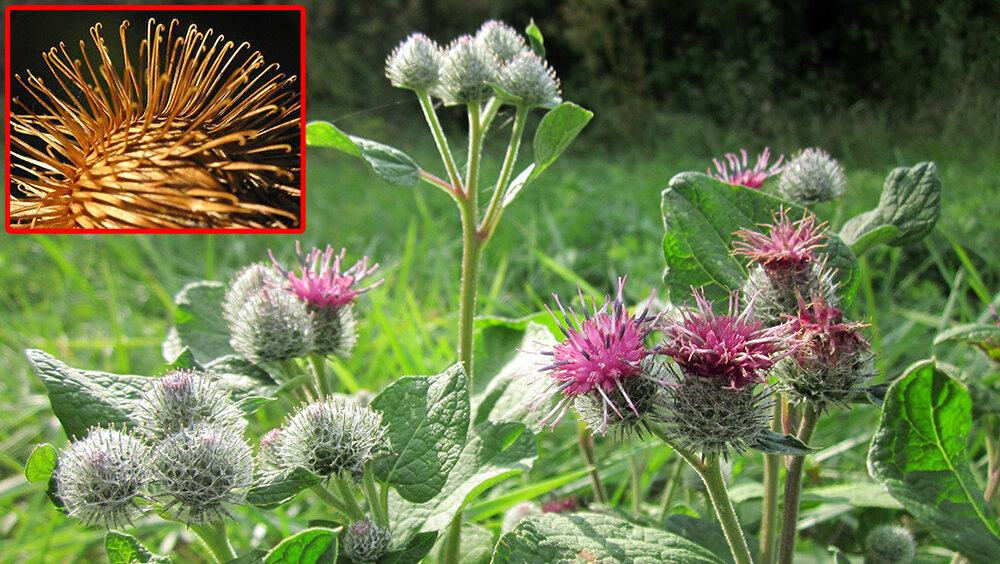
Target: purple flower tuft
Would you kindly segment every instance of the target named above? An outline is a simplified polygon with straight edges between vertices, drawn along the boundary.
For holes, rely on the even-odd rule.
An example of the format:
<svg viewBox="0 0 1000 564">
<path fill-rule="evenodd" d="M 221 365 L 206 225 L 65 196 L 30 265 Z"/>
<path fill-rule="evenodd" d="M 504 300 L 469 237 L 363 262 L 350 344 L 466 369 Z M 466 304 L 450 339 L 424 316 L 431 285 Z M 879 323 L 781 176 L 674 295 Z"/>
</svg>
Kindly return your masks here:
<svg viewBox="0 0 1000 564">
<path fill-rule="evenodd" d="M 308 255 L 303 256 L 300 244 L 297 240 L 296 249 L 301 269 L 301 275 L 297 276 L 293 273 L 283 269 L 270 250 L 268 252 L 276 268 L 289 284 L 288 289 L 302 300 L 319 309 L 335 309 L 352 302 L 356 296 L 380 285 L 384 279 L 378 281 L 365 288 L 352 287 L 379 268 L 377 263 L 369 268 L 367 256 L 345 271 L 341 272 L 342 262 L 346 254 L 345 248 L 335 257 L 333 248 L 328 245 L 324 253 L 315 247 Z"/>
<path fill-rule="evenodd" d="M 773 215 L 774 223 L 761 225 L 770 229 L 768 235 L 747 229 L 742 229 L 734 234 L 745 240 L 734 242 L 734 254 L 745 256 L 753 263 L 761 265 L 767 273 L 784 272 L 806 272 L 816 259 L 815 252 L 817 248 L 824 246 L 826 227 L 825 222 L 817 226 L 815 215 L 805 211 L 802 219 L 794 222 L 789 219 L 783 207 Z"/>
<path fill-rule="evenodd" d="M 648 305 L 640 316 L 630 315 L 623 302 L 623 287 L 626 279 L 622 276 L 619 280 L 618 295 L 613 301 L 608 296 L 605 303 L 599 310 L 594 299 L 589 310 L 581 290 L 579 295 L 585 318 L 581 321 L 571 307 L 567 310 L 559 301 L 558 296 L 554 296 L 562 314 L 562 320 L 549 310 L 566 338 L 551 350 L 539 353 L 553 357 L 555 361 L 539 370 L 549 373 L 553 381 L 533 403 L 533 410 L 549 397 L 562 394 L 556 406 L 540 420 L 553 427 L 565 414 L 571 402 L 579 396 L 590 394 L 603 404 L 603 433 L 607 426 L 608 408 L 624 419 L 619 407 L 610 399 L 609 394 L 620 392 L 631 411 L 640 416 L 622 381 L 634 378 L 651 378 L 640 368 L 640 361 L 655 352 L 646 347 L 645 339 L 654 327 L 659 315 L 650 317 Z"/>
<path fill-rule="evenodd" d="M 725 161 L 713 160 L 716 171 L 708 170 L 709 175 L 731 184 L 740 185 L 756 189 L 760 189 L 766 179 L 779 173 L 783 170 L 782 163 L 784 159 L 783 155 L 768 169 L 768 163 L 770 156 L 769 148 L 765 148 L 757 159 L 756 164 L 753 168 L 749 168 L 748 154 L 745 149 L 740 149 L 740 155 L 733 153 L 727 153 L 724 157 Z"/>
<path fill-rule="evenodd" d="M 853 365 L 860 356 L 867 355 L 871 345 L 859 331 L 869 326 L 863 323 L 844 322 L 842 310 L 823 302 L 821 298 L 816 298 L 808 305 L 800 297 L 798 317 L 785 316 L 789 321 L 790 328 L 803 345 L 791 356 L 802 366 L 816 364 L 827 366 L 835 366 L 845 364 Z"/>
<path fill-rule="evenodd" d="M 682 312 L 681 320 L 669 322 L 662 328 L 667 338 L 657 351 L 672 357 L 685 375 L 724 382 L 727 389 L 740 389 L 750 384 L 766 382 L 766 374 L 777 361 L 790 353 L 787 340 L 789 327 L 785 324 L 766 329 L 760 320 L 753 318 L 753 298 L 749 301 L 743 310 L 739 311 L 739 298 L 737 293 L 730 294 L 729 309 L 727 315 L 716 315 L 712 310 L 712 304 L 706 300 L 703 291 L 694 290 L 697 309 L 690 308 Z"/>
</svg>

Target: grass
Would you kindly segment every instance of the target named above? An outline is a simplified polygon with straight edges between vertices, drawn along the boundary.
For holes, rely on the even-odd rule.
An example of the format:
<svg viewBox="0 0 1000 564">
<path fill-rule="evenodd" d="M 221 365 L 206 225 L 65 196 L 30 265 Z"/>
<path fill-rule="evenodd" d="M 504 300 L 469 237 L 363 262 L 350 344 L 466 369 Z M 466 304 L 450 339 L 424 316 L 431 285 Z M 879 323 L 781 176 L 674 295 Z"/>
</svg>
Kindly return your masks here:
<svg viewBox="0 0 1000 564">
<path fill-rule="evenodd" d="M 348 157 L 327 151 L 309 151 L 307 232 L 302 235 L 58 235 L 3 235 L 0 251 L 0 374 L 0 405 L 5 423 L 0 438 L 0 561 L 89 561 L 100 556 L 101 535 L 55 513 L 39 486 L 24 483 L 23 464 L 35 443 L 65 444 L 66 439 L 49 409 L 43 388 L 21 355 L 25 348 L 41 348 L 81 368 L 150 375 L 164 368 L 159 346 L 171 323 L 173 295 L 187 283 L 201 279 L 226 280 L 243 265 L 265 259 L 268 247 L 287 262 L 294 256 L 294 243 L 347 247 L 349 259 L 367 255 L 381 264 L 386 283 L 361 303 L 360 347 L 336 368 L 343 390 L 378 389 L 399 375 L 437 373 L 455 360 L 460 232 L 453 202 L 427 187 L 402 188 L 385 185 Z M 866 275 L 852 312 L 878 328 L 879 363 L 889 377 L 896 377 L 910 362 L 930 355 L 934 333 L 955 323 L 986 320 L 986 302 L 996 301 L 1000 286 L 998 200 L 1000 138 L 993 123 L 980 124 L 967 136 L 951 116 L 936 132 L 918 124 L 907 130 L 875 111 L 859 116 L 818 117 L 774 136 L 771 149 L 788 152 L 816 143 L 840 157 L 848 173 L 849 192 L 843 203 L 821 210 L 835 226 L 876 203 L 883 178 L 893 166 L 937 160 L 945 189 L 944 212 L 938 227 L 924 242 L 906 248 L 877 250 L 863 257 Z M 506 215 L 484 258 L 479 313 L 515 317 L 536 312 L 551 301 L 550 292 L 572 295 L 578 283 L 609 293 L 617 276 L 629 274 L 629 300 L 637 301 L 662 288 L 660 192 L 676 171 L 705 169 L 713 156 L 744 146 L 754 150 L 763 146 L 759 138 L 722 129 L 694 116 L 657 116 L 654 123 L 665 131 L 657 142 L 638 147 L 606 148 L 583 140 L 524 194 Z M 571 428 L 541 435 L 546 466 L 506 486 L 504 503 L 476 506 L 488 525 L 497 527 L 501 509 L 537 494 L 532 484 L 555 479 L 558 494 L 587 493 L 587 476 L 580 475 Z M 840 425 L 820 424 L 816 445 L 846 444 L 809 475 L 826 483 L 865 480 L 864 447 L 877 419 L 876 409 L 859 407 Z M 643 490 L 654 503 L 670 467 L 662 450 L 638 441 L 623 448 L 598 440 L 598 452 L 613 499 L 628 500 L 628 453 L 643 461 Z M 296 514 L 241 511 L 260 527 L 239 532 L 241 546 L 278 539 L 317 512 L 300 503 Z M 183 561 L 199 559 L 181 527 L 144 520 L 137 535 L 158 551 L 176 550 Z M 804 550 L 845 538 L 851 525 L 878 517 L 867 508 L 827 517 L 807 512 L 818 521 Z M 986 369 L 979 357 L 962 348 L 941 347 L 936 353 L 973 371 Z M 377 137 L 386 131 L 364 114 L 339 123 L 353 133 Z M 760 472 L 758 456 L 737 461 L 736 476 L 754 481 Z M 704 512 L 696 493 L 679 494 L 683 511 Z M 434 163 L 430 152 L 399 143 L 422 163 Z M 279 417 L 275 409 L 260 417 Z"/>
</svg>

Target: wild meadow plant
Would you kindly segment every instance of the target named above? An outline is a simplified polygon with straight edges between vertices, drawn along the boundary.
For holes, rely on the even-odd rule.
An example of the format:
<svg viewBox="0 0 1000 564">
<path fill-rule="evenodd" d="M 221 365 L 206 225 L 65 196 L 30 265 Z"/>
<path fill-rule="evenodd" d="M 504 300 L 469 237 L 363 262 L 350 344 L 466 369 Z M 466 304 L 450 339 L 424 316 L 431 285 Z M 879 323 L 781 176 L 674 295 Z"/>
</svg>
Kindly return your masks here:
<svg viewBox="0 0 1000 564">
<path fill-rule="evenodd" d="M 870 476 L 946 546 L 971 562 L 995 562 L 1000 550 L 996 513 L 1000 468 L 994 390 L 933 359 L 916 364 L 890 383 L 878 384 L 871 326 L 846 314 L 859 285 L 859 256 L 880 245 L 904 245 L 924 238 L 938 220 L 941 186 L 932 162 L 894 170 L 887 178 L 878 207 L 849 220 L 835 233 L 816 213 L 845 192 L 844 170 L 826 152 L 808 148 L 783 165 L 765 150 L 752 168 L 746 151 L 716 160 L 714 173 L 678 173 L 663 192 L 665 285 L 673 305 L 651 299 L 632 312 L 625 301 L 626 276 L 602 303 L 578 291 L 579 307 L 556 296 L 548 312 L 564 339 L 530 320 L 475 319 L 475 304 L 482 251 L 517 194 L 560 155 L 592 115 L 559 97 L 559 83 L 544 57 L 540 31 L 529 25 L 526 38 L 501 22 L 488 22 L 473 36 L 462 36 L 444 48 L 423 34 L 410 35 L 387 59 L 386 75 L 394 86 L 414 91 L 442 161 L 443 178 L 428 172 L 396 148 L 346 134 L 325 121 L 308 125 L 308 142 L 362 157 L 379 177 L 400 185 L 430 184 L 455 200 L 464 238 L 456 363 L 433 376 L 402 376 L 372 398 L 337 393 L 337 379 L 359 339 L 356 316 L 364 314 L 363 295 L 382 285 L 366 257 L 350 265 L 346 250 L 296 248 L 298 267 L 285 267 L 281 248 L 237 273 L 228 284 L 206 281 L 189 284 L 176 297 L 176 326 L 162 347 L 170 370 L 155 378 L 72 369 L 41 350 L 25 352 L 49 391 L 53 410 L 73 441 L 62 449 L 40 444 L 25 466 L 29 482 L 45 482 L 56 507 L 89 526 L 108 528 L 106 547 L 111 562 L 164 561 L 122 530 L 154 515 L 185 524 L 217 562 L 506 562 L 635 561 L 786 564 L 795 561 L 805 458 L 822 415 L 870 402 L 884 410 L 867 458 Z M 478 501 L 490 486 L 531 469 L 540 452 L 533 428 L 559 426 L 576 414 L 582 476 L 589 476 L 591 500 L 586 511 L 575 497 L 555 506 L 523 501 L 566 484 L 568 478 L 528 485 L 514 495 Z M 595 435 L 617 442 L 644 437 L 677 456 L 659 499 L 644 500 L 634 456 L 631 513 L 616 508 L 594 448 Z M 226 532 L 238 505 L 265 510 L 305 506 L 314 519 L 271 547 L 233 547 Z M 729 485 L 735 461 L 764 452 L 760 526 L 741 517 Z M 866 562 L 910 562 L 918 550 L 911 530 L 887 521 L 864 539 Z M 484 189 L 479 176 L 483 139 L 504 104 L 515 109 L 510 138 L 496 183 Z M 689 466 L 713 516 L 670 515 L 682 464 Z M 438 121 L 435 100 L 468 114 L 468 153 L 460 164 Z M 988 433 L 986 492 L 981 491 L 965 453 L 973 414 Z M 1000 325 L 957 327 L 938 338 L 973 343 L 997 360 Z M 514 175 L 529 110 L 548 107 L 533 136 L 534 162 Z M 487 362 L 474 373 L 473 350 L 490 350 L 501 329 L 506 363 Z M 498 539 L 472 523 L 508 510 Z M 262 414 L 276 408 L 284 413 L 278 425 Z M 835 562 L 850 561 L 836 548 Z"/>
</svg>

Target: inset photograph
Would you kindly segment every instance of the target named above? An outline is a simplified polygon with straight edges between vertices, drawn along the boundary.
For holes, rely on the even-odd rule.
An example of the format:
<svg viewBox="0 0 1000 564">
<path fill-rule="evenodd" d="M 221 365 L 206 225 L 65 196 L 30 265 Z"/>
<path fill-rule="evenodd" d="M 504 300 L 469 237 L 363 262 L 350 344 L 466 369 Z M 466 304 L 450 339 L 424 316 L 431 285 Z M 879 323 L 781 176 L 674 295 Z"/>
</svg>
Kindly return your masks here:
<svg viewBox="0 0 1000 564">
<path fill-rule="evenodd" d="M 304 229 L 303 157 L 304 53 L 303 7 L 296 6 L 254 6 L 123 9 L 19 6 L 6 10 L 6 232 L 124 231 L 163 232 L 251 231 L 301 233 Z"/>
</svg>

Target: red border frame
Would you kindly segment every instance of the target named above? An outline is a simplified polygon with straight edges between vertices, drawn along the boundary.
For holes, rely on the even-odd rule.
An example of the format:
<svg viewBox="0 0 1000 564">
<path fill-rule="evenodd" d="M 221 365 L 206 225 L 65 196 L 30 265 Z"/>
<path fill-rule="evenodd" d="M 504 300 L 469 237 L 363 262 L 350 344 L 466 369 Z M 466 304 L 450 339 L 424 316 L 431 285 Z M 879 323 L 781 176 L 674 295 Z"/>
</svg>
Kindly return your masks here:
<svg viewBox="0 0 1000 564">
<path fill-rule="evenodd" d="M 306 30 L 305 7 L 300 5 L 213 5 L 209 4 L 193 5 L 91 5 L 10 5 L 5 8 L 5 74 L 4 79 L 6 95 L 4 100 L 6 165 L 4 170 L 5 186 L 5 230 L 8 234 L 21 235 L 44 233 L 60 233 L 81 234 L 104 233 L 254 233 L 299 234 L 304 232 L 306 224 L 306 145 L 305 135 L 306 113 Z M 171 10 L 180 11 L 229 10 L 252 11 L 298 11 L 300 23 L 300 67 L 298 79 L 300 88 L 301 198 L 299 227 L 292 229 L 254 229 L 246 228 L 226 229 L 186 228 L 170 229 L 146 229 L 134 228 L 112 229 L 34 229 L 30 228 L 14 229 L 10 227 L 11 174 L 10 151 L 10 84 L 11 76 L 10 53 L 10 15 L 13 10 L 34 11 L 59 10 L 87 11 L 138 10 L 148 11 Z"/>
</svg>

